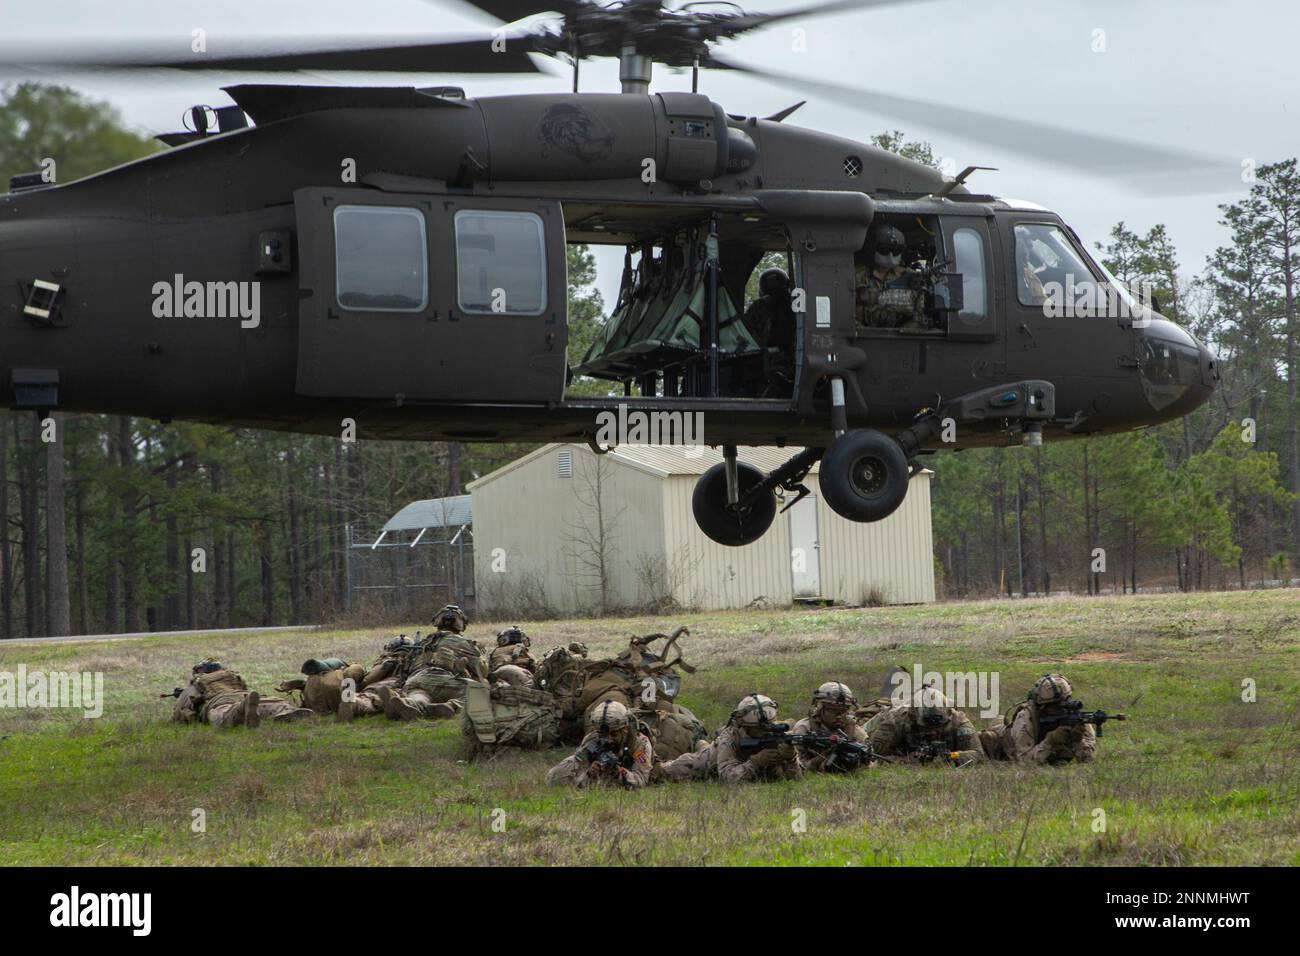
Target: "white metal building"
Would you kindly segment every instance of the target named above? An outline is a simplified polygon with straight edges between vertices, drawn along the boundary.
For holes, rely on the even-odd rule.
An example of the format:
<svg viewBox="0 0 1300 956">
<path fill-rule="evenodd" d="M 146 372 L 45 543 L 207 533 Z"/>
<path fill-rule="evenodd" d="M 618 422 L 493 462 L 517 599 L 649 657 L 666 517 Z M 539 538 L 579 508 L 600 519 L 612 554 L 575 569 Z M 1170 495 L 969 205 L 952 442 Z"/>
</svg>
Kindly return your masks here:
<svg viewBox="0 0 1300 956">
<path fill-rule="evenodd" d="M 877 601 L 894 604 L 926 603 L 935 600 L 930 501 L 930 471 L 915 476 L 903 505 L 886 520 L 865 525 L 842 519 L 820 500 L 815 467 L 804 482 L 812 494 L 777 519 L 760 541 L 737 549 L 716 544 L 695 527 L 690 501 L 697 477 L 721 459 L 721 451 L 677 446 L 620 446 L 600 457 L 583 444 L 551 444 L 470 483 L 475 530 L 475 586 L 480 611 L 511 608 L 516 593 L 544 594 L 545 606 L 558 613 L 581 613 L 598 607 L 603 568 L 607 608 L 636 608 L 670 599 L 681 606 L 708 609 L 741 608 L 758 601 L 785 606 L 797 600 L 823 600 L 855 605 Z M 739 459 L 769 472 L 798 452 L 798 448 L 740 448 Z"/>
</svg>

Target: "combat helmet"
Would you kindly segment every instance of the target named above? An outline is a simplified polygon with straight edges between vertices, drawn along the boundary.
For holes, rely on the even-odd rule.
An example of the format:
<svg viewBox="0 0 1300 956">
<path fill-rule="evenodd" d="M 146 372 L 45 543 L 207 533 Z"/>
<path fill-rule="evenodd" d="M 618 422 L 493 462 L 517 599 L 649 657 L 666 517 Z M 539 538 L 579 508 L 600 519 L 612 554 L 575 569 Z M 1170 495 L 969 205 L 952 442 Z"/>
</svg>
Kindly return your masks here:
<svg viewBox="0 0 1300 956">
<path fill-rule="evenodd" d="M 812 696 L 812 712 L 822 715 L 823 720 L 827 722 L 841 722 L 857 705 L 856 697 L 848 686 L 838 681 L 828 681 L 818 687 Z M 828 708 L 833 708 L 837 711 L 833 716 L 829 716 L 824 712 Z"/>
<path fill-rule="evenodd" d="M 497 633 L 497 646 L 502 647 L 519 644 L 527 647 L 531 645 L 530 639 L 524 631 L 515 624 Z"/>
<path fill-rule="evenodd" d="M 224 669 L 224 665 L 214 658 L 205 658 L 197 664 L 192 667 L 192 674 L 206 674 L 215 672 Z"/>
<path fill-rule="evenodd" d="M 931 727 L 941 726 L 948 721 L 948 710 L 951 704 L 947 697 L 936 687 L 932 684 L 927 684 L 918 691 L 914 698 L 914 702 L 919 711 L 920 720 L 922 724 Z"/>
<path fill-rule="evenodd" d="M 467 617 L 460 607 L 454 604 L 447 604 L 435 615 L 432 623 L 435 628 L 456 633 L 463 633 L 468 623 Z"/>
<path fill-rule="evenodd" d="M 586 716 L 586 722 L 589 731 L 606 735 L 626 730 L 630 724 L 631 718 L 629 712 L 624 704 L 616 701 L 606 700 L 596 705 L 589 710 Z"/>
<path fill-rule="evenodd" d="M 1061 674 L 1047 674 L 1037 680 L 1032 686 L 1027 696 L 1028 700 L 1041 706 L 1064 703 L 1072 697 L 1072 686 Z"/>
<path fill-rule="evenodd" d="M 777 715 L 777 703 L 765 695 L 754 693 L 747 696 L 740 701 L 731 715 L 731 719 L 736 725 L 744 727 L 759 727 L 775 722 Z"/>
<path fill-rule="evenodd" d="M 874 253 L 873 264 L 875 268 L 885 270 L 898 267 L 902 262 L 902 254 L 905 248 L 905 238 L 902 232 L 894 226 L 883 224 L 872 231 L 871 243 Z"/>
</svg>

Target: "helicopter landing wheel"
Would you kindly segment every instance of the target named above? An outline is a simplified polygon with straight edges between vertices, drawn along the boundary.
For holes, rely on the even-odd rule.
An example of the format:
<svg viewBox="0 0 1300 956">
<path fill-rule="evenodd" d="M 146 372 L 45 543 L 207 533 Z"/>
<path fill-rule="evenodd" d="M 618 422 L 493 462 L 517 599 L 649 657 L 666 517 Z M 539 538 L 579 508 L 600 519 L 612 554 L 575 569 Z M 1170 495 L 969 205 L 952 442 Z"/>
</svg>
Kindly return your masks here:
<svg viewBox="0 0 1300 956">
<path fill-rule="evenodd" d="M 706 536 L 723 545 L 734 547 L 745 545 L 758 540 L 770 527 L 776 515 L 776 498 L 770 491 L 744 506 L 732 506 L 728 504 L 726 463 L 719 463 L 709 468 L 697 481 L 692 498 L 693 513 L 697 524 Z M 745 463 L 736 463 L 740 499 L 765 479 L 765 475 L 758 469 Z"/>
<path fill-rule="evenodd" d="M 864 429 L 847 432 L 834 440 L 826 450 L 819 468 L 819 485 L 825 501 L 840 517 L 859 522 L 871 522 L 883 519 L 897 509 L 907 495 L 911 470 L 900 445 L 893 439 L 875 430 Z"/>
</svg>

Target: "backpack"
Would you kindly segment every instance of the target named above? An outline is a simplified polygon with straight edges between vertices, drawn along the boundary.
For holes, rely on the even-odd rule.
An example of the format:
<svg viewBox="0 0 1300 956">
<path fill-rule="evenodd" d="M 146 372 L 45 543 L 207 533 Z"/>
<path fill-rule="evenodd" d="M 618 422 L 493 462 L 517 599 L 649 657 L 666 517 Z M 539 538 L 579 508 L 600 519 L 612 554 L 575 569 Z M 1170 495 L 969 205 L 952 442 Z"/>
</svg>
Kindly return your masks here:
<svg viewBox="0 0 1300 956">
<path fill-rule="evenodd" d="M 559 707 L 566 721 L 580 719 L 583 712 L 578 707 L 578 702 L 583 693 L 586 677 L 586 648 L 579 644 L 573 643 L 550 650 L 538 665 L 535 676 L 538 689 L 548 692 Z"/>
<path fill-rule="evenodd" d="M 452 632 L 439 632 L 427 646 L 425 651 L 420 655 L 416 669 L 422 666 L 430 666 L 438 668 L 456 676 L 480 680 L 487 676 L 480 646 L 474 641 Z"/>
<path fill-rule="evenodd" d="M 878 714 L 891 709 L 893 702 L 890 697 L 880 697 L 856 708 L 854 715 L 859 725 L 863 725 Z"/>
<path fill-rule="evenodd" d="M 670 703 L 667 708 L 634 711 L 634 716 L 639 720 L 644 731 L 651 741 L 656 760 L 667 761 L 687 753 L 695 752 L 697 742 L 708 739 L 708 731 L 689 709 Z"/>
<path fill-rule="evenodd" d="M 462 731 L 475 753 L 490 753 L 498 747 L 509 746 L 530 749 L 547 749 L 560 745 L 560 709 L 552 695 L 544 691 L 502 684 L 490 685 L 483 681 L 467 682 L 462 715 Z"/>
<path fill-rule="evenodd" d="M 678 627 L 671 635 L 655 634 L 632 638 L 626 651 L 615 658 L 588 663 L 586 667 L 586 678 L 579 702 L 579 709 L 584 713 L 605 700 L 615 700 L 632 709 L 638 707 L 671 711 L 680 686 L 680 677 L 674 670 L 679 667 L 687 673 L 694 673 L 695 668 L 683 661 L 680 649 L 672 660 L 667 659 L 679 638 L 690 633 L 686 627 Z M 651 651 L 650 646 L 661 639 L 666 642 L 658 655 Z"/>
</svg>

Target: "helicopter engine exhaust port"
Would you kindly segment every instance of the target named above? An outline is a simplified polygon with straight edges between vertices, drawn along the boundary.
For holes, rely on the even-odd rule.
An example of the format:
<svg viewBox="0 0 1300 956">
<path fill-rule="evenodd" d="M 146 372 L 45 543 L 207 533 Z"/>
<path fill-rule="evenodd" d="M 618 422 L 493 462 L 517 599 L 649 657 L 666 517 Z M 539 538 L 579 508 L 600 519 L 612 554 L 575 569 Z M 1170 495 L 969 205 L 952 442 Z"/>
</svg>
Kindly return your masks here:
<svg viewBox="0 0 1300 956">
<path fill-rule="evenodd" d="M 719 544 L 732 547 L 742 546 L 757 541 L 768 529 L 776 516 L 776 499 L 771 489 L 762 489 L 767 477 L 754 466 L 741 462 L 734 463 L 738 497 L 737 505 L 728 505 L 728 462 L 712 465 L 697 481 L 692 498 L 693 515 L 698 526 L 705 535 Z"/>
<path fill-rule="evenodd" d="M 901 446 L 892 438 L 872 429 L 859 429 L 846 432 L 832 441 L 822 458 L 818 478 L 824 500 L 840 516 L 856 522 L 873 522 L 885 518 L 900 506 L 907 494 L 912 470 Z"/>
</svg>

